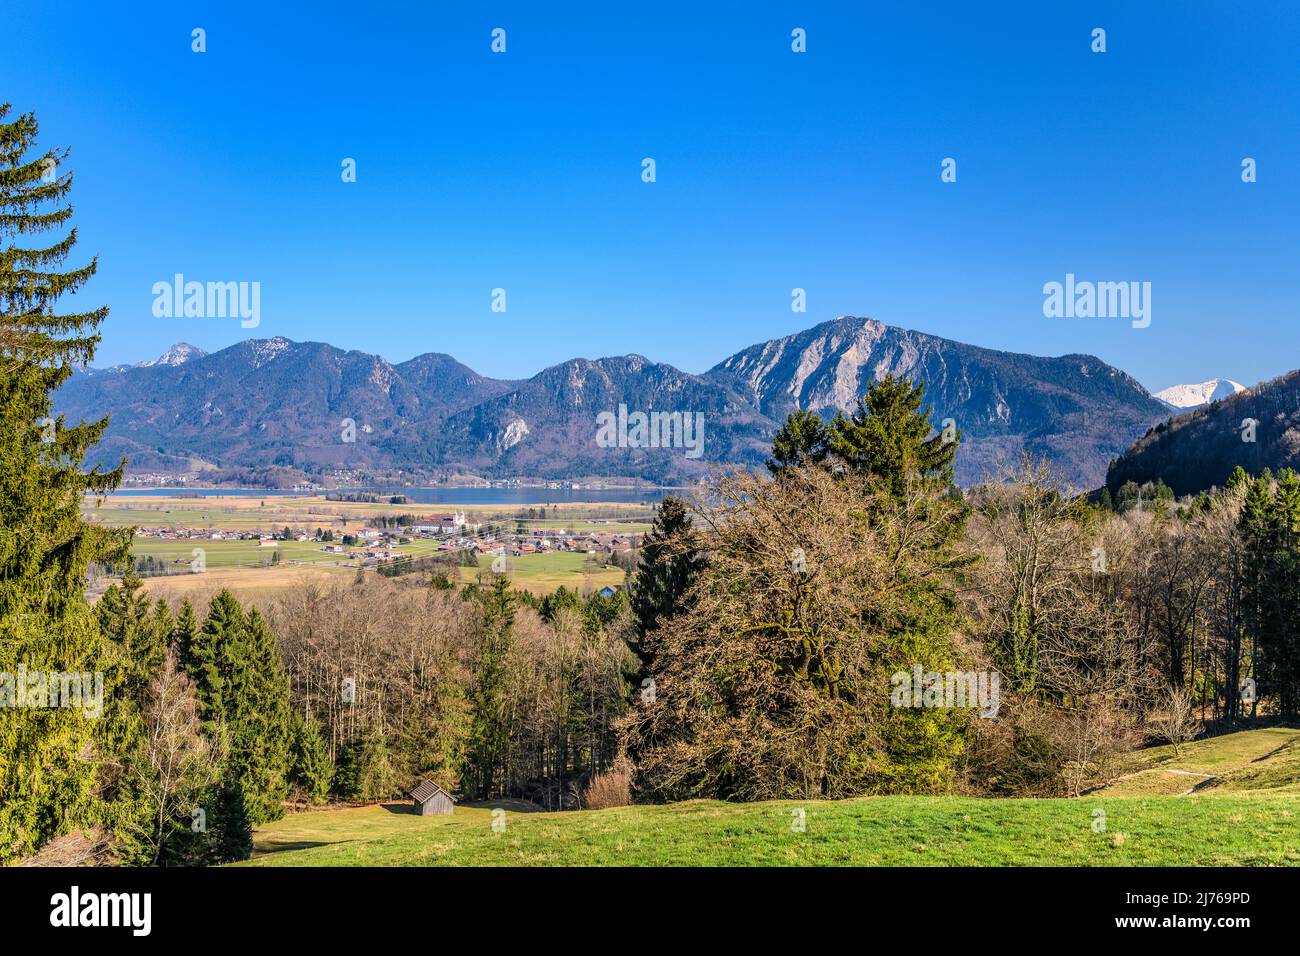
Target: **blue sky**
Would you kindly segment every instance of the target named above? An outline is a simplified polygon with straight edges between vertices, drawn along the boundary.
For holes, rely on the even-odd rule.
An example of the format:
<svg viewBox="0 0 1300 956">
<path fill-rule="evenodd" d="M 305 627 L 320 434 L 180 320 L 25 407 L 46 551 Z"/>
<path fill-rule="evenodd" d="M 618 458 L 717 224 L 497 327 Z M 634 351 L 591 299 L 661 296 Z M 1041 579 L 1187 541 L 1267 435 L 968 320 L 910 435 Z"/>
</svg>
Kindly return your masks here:
<svg viewBox="0 0 1300 956">
<path fill-rule="evenodd" d="M 448 352 L 486 375 L 520 378 L 566 358 L 638 353 L 697 373 L 750 344 L 852 313 L 989 347 L 1040 354 L 1092 353 L 1130 372 L 1151 389 L 1222 375 L 1250 384 L 1300 366 L 1298 183 L 1300 179 L 1300 14 L 1293 3 L 1060 3 L 907 5 L 792 3 L 602 5 L 313 3 L 293 13 L 241 2 L 114 5 L 7 0 L 0 17 L 1 99 L 39 115 L 43 145 L 71 145 L 81 251 L 100 255 L 101 272 L 85 294 L 112 307 L 96 365 L 140 360 L 182 339 L 213 351 L 252 335 L 326 341 L 401 361 L 425 351 Z M 225 318 L 154 318 L 151 287 L 180 271 L 189 279 L 261 282 L 261 325 L 252 332 Z M 1091 280 L 1152 282 L 1152 325 L 1139 330 L 1123 319 L 1044 318 L 1042 286 L 1069 273 Z M 1256 158 L 1259 182 L 1242 184 L 1240 162 Z M 1090 52 L 1092 28 L 1107 29 L 1107 53 Z M 791 312 L 791 288 L 807 289 L 807 313 Z M 507 53 L 489 51 L 492 28 L 506 29 Z M 790 51 L 792 28 L 806 29 L 808 53 Z M 491 312 L 491 289 L 506 289 L 508 312 Z M 206 29 L 207 53 L 191 52 L 192 28 Z M 642 158 L 656 159 L 657 183 L 641 182 Z M 957 182 L 940 182 L 943 158 L 957 160 Z M 357 183 L 340 181 L 344 157 L 357 160 Z"/>
</svg>

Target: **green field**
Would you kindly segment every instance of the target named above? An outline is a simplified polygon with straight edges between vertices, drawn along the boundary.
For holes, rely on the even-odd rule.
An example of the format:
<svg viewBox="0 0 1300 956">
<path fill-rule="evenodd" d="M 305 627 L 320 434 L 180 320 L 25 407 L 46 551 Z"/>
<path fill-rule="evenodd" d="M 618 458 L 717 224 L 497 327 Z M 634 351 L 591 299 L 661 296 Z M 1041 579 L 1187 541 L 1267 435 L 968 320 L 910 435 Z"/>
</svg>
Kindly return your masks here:
<svg viewBox="0 0 1300 956">
<path fill-rule="evenodd" d="M 1076 799 L 1010 800 L 953 797 L 876 797 L 834 802 L 784 801 L 749 804 L 695 801 L 671 805 L 557 813 L 506 812 L 504 833 L 493 831 L 491 806 L 459 807 L 451 817 L 417 817 L 400 804 L 307 812 L 290 816 L 256 831 L 253 865 L 858 865 L 961 866 L 1300 865 L 1300 799 L 1293 795 L 1300 768 L 1289 752 L 1300 738 L 1296 731 L 1249 731 L 1192 746 L 1177 757 L 1163 747 L 1142 754 L 1166 770 L 1180 768 L 1198 745 L 1206 752 L 1189 757 L 1193 762 L 1236 751 L 1257 774 L 1211 796 L 1122 796 L 1106 793 Z M 802 810 L 803 833 L 794 828 Z"/>
<path fill-rule="evenodd" d="M 178 581 L 173 574 L 158 580 L 159 585 L 202 584 L 203 575 L 190 573 L 193 549 L 203 549 L 207 572 L 249 569 L 249 574 L 262 574 L 276 552 L 281 555 L 276 569 L 283 571 L 302 566 L 326 570 L 355 568 L 359 562 L 342 554 L 324 552 L 320 542 L 280 541 L 275 548 L 262 548 L 257 541 L 215 541 L 204 539 L 176 540 L 137 537 L 133 542 L 133 552 L 136 558 L 152 556 L 180 575 L 195 579 L 191 582 Z M 572 552 L 550 552 L 507 558 L 507 576 L 515 586 L 541 594 L 550 592 L 563 585 L 579 591 L 624 583 L 624 572 L 616 567 L 603 567 L 594 556 Z M 393 549 L 403 554 L 418 557 L 437 553 L 437 542 L 418 539 Z M 492 570 L 493 554 L 478 555 L 478 568 L 458 567 L 462 582 L 474 582 L 480 573 Z M 256 585 L 261 578 L 248 577 L 247 584 Z M 362 551 L 360 545 L 349 551 Z"/>
<path fill-rule="evenodd" d="M 269 563 L 274 553 L 279 552 L 281 562 L 336 564 L 348 563 L 347 554 L 327 553 L 320 542 L 279 541 L 274 549 L 260 547 L 259 542 L 246 540 L 216 541 L 201 539 L 178 540 L 136 537 L 133 541 L 133 555 L 138 558 L 151 556 L 183 570 L 188 570 L 194 548 L 202 549 L 208 569 L 221 569 L 241 567 L 259 567 Z M 417 556 L 431 554 L 437 551 L 436 541 L 416 540 L 393 549 L 402 553 Z M 365 546 L 357 545 L 345 550 L 363 552 Z"/>
<path fill-rule="evenodd" d="M 615 585 L 624 583 L 624 572 L 618 567 L 602 567 L 594 556 L 573 552 L 550 552 L 506 558 L 507 576 L 515 586 L 539 593 L 549 593 L 562 585 L 580 591 L 586 586 L 596 589 L 608 585 Z M 493 555 L 479 555 L 479 568 L 482 572 L 491 570 Z M 462 580 L 473 581 L 478 576 L 474 569 L 462 568 Z"/>
</svg>

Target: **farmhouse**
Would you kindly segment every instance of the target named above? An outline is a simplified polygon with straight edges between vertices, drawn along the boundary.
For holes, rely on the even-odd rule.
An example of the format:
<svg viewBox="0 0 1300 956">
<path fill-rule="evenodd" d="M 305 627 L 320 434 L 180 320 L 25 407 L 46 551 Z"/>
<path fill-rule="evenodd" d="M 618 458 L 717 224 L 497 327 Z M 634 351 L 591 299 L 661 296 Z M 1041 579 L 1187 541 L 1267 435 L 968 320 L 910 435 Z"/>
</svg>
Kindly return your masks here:
<svg viewBox="0 0 1300 956">
<path fill-rule="evenodd" d="M 425 780 L 407 794 L 414 802 L 416 813 L 420 815 L 447 815 L 452 814 L 455 800 L 441 788 L 431 780 Z"/>
</svg>

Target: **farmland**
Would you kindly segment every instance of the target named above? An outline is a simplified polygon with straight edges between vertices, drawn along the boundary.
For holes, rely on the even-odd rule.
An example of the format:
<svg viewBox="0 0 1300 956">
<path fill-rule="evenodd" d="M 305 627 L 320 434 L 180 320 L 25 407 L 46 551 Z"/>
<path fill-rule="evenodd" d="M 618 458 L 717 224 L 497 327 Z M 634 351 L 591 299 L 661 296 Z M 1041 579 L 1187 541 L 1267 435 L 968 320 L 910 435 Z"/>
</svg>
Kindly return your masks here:
<svg viewBox="0 0 1300 956">
<path fill-rule="evenodd" d="M 419 523 L 432 521 L 431 515 L 453 511 L 463 514 L 469 524 L 494 529 L 501 540 L 536 534 L 620 535 L 628 539 L 649 530 L 650 511 L 644 505 L 624 503 L 563 503 L 552 505 L 435 505 L 407 503 L 332 501 L 321 495 L 281 496 L 222 495 L 200 498 L 186 493 L 120 496 L 85 500 L 83 510 L 87 519 L 110 526 L 146 529 L 133 540 L 134 558 L 153 560 L 164 572 L 146 579 L 146 589 L 155 596 L 198 597 L 226 586 L 236 591 L 264 594 L 307 581 L 322 582 L 378 565 L 357 558 L 355 546 L 328 552 L 316 534 L 328 531 L 336 541 L 372 524 L 404 518 Z M 516 586 L 543 595 L 563 585 L 582 591 L 623 583 L 624 573 L 604 555 L 568 550 L 508 556 L 508 575 Z M 410 536 L 410 540 L 392 544 L 389 553 L 416 559 L 446 552 L 445 535 Z M 479 553 L 476 567 L 458 565 L 453 571 L 464 583 L 491 569 L 493 554 Z M 282 540 L 267 545 L 252 536 L 278 534 L 285 528 L 305 531 L 310 540 Z"/>
</svg>

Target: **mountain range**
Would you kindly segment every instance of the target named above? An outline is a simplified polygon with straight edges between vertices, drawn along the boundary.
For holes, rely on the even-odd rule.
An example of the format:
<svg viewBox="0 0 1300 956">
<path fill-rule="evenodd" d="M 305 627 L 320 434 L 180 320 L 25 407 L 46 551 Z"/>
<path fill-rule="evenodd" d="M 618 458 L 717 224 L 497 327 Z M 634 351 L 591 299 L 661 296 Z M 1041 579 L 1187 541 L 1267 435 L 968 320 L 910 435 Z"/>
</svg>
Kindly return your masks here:
<svg viewBox="0 0 1300 956">
<path fill-rule="evenodd" d="M 57 409 L 72 418 L 112 417 L 94 460 L 108 466 L 127 456 L 133 472 L 282 467 L 315 476 L 339 469 L 384 478 L 454 480 L 458 477 L 570 479 L 628 476 L 663 483 L 687 481 L 720 464 L 760 465 L 769 452 L 771 435 L 797 406 L 829 415 L 852 406 L 871 380 L 891 373 L 924 382 L 933 424 L 952 418 L 962 437 L 956 468 L 961 484 L 979 482 L 1000 460 L 1015 461 L 1023 451 L 1052 460 L 1079 488 L 1099 486 L 1110 463 L 1170 410 L 1124 372 L 1088 354 L 1043 357 L 992 350 L 846 315 L 801 332 L 747 347 L 698 376 L 638 355 L 564 361 L 521 381 L 486 378 L 446 354 L 428 353 L 395 365 L 373 354 L 281 338 L 247 340 L 211 354 L 181 343 L 156 361 L 76 373 L 56 396 Z M 700 413 L 704 425 L 703 455 L 690 458 L 681 447 L 602 447 L 596 440 L 598 414 L 617 411 Z"/>
</svg>

